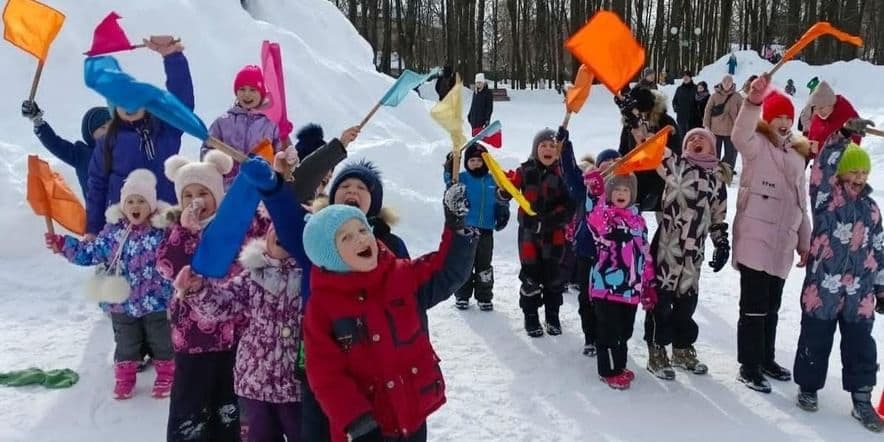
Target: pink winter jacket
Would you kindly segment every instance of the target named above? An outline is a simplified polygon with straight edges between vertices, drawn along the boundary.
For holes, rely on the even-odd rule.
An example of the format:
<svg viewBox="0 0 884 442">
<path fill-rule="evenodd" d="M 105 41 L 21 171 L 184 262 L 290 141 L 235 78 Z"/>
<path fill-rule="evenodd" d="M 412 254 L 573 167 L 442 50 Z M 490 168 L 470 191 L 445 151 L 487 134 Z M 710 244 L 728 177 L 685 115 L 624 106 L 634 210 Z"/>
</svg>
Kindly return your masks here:
<svg viewBox="0 0 884 442">
<path fill-rule="evenodd" d="M 801 152 L 807 152 L 807 139 L 792 137 L 775 144 L 770 140 L 779 138 L 764 122 L 760 122 L 761 107 L 744 100 L 732 133 L 732 142 L 741 155 L 743 164 L 733 229 L 733 244 L 732 263 L 736 269 L 738 264 L 785 279 L 791 269 L 796 251 L 805 252 L 809 250 L 811 227 L 807 211 L 807 193 L 805 171 L 805 158 Z"/>
</svg>

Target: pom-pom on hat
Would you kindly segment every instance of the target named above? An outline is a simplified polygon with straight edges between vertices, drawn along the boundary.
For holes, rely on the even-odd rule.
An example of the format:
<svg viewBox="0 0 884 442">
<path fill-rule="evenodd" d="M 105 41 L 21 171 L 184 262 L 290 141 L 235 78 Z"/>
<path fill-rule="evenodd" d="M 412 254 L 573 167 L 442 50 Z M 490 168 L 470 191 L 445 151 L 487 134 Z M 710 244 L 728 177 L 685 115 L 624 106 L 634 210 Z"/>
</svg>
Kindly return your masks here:
<svg viewBox="0 0 884 442">
<path fill-rule="evenodd" d="M 127 198 L 134 195 L 140 196 L 146 200 L 150 208 L 151 212 L 155 211 L 157 207 L 157 194 L 156 190 L 157 182 L 156 176 L 150 170 L 141 168 L 134 170 L 128 175 L 123 184 L 120 191 L 120 204 L 124 203 Z"/>
<path fill-rule="evenodd" d="M 330 199 L 333 201 L 338 188 L 343 181 L 350 178 L 354 178 L 364 182 L 371 196 L 371 204 L 366 215 L 369 219 L 378 215 L 383 204 L 383 186 L 381 180 L 380 173 L 372 162 L 365 160 L 361 160 L 347 164 L 338 174 L 333 180 L 330 189 Z"/>
<path fill-rule="evenodd" d="M 167 159 L 164 164 L 166 178 L 173 182 L 177 198 L 181 202 L 184 188 L 191 184 L 199 184 L 205 186 L 213 196 L 217 205 L 220 205 L 225 193 L 223 183 L 223 176 L 231 171 L 233 166 L 233 161 L 228 155 L 216 150 L 210 150 L 201 161 L 191 161 L 181 155 L 175 155 Z"/>
<path fill-rule="evenodd" d="M 343 273 L 350 271 L 350 267 L 345 263 L 337 249 L 335 239 L 336 234 L 342 225 L 351 220 L 356 219 L 366 226 L 371 233 L 371 228 L 365 215 L 357 208 L 342 204 L 332 204 L 310 216 L 303 231 L 303 241 L 305 253 L 313 264 L 330 272 Z"/>
<path fill-rule="evenodd" d="M 843 152 L 837 164 L 837 173 L 839 177 L 847 173 L 858 171 L 870 172 L 871 164 L 870 158 L 867 152 L 854 143 L 849 143 Z"/>
<path fill-rule="evenodd" d="M 255 65 L 247 65 L 237 73 L 234 82 L 234 95 L 242 86 L 251 86 L 259 91 L 262 101 L 266 96 L 267 92 L 265 87 L 264 78 L 261 68 Z"/>
<path fill-rule="evenodd" d="M 776 90 L 772 90 L 764 99 L 762 106 L 762 118 L 766 123 L 770 123 L 774 119 L 781 116 L 787 116 L 789 119 L 794 120 L 794 108 L 792 102 L 787 96 Z"/>
<path fill-rule="evenodd" d="M 295 145 L 300 160 L 302 161 L 308 156 L 326 143 L 323 138 L 324 136 L 322 127 L 316 124 L 310 123 L 298 130 L 296 135 L 297 141 Z"/>
</svg>

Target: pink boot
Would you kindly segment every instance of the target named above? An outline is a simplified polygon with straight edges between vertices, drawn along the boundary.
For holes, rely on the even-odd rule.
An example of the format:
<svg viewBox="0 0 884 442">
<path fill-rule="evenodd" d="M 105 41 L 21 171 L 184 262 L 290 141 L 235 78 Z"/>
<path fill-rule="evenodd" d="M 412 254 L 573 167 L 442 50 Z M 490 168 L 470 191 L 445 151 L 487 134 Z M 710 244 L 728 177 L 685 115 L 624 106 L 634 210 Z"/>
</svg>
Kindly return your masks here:
<svg viewBox="0 0 884 442">
<path fill-rule="evenodd" d="M 169 396 L 171 390 L 174 377 L 175 367 L 173 360 L 155 360 L 154 365 L 156 373 L 156 377 L 151 395 L 155 398 L 164 398 Z"/>
<path fill-rule="evenodd" d="M 115 364 L 114 372 L 116 381 L 114 391 L 115 399 L 120 400 L 128 399 L 132 397 L 136 381 L 136 377 L 138 366 L 138 361 L 123 361 Z"/>
</svg>

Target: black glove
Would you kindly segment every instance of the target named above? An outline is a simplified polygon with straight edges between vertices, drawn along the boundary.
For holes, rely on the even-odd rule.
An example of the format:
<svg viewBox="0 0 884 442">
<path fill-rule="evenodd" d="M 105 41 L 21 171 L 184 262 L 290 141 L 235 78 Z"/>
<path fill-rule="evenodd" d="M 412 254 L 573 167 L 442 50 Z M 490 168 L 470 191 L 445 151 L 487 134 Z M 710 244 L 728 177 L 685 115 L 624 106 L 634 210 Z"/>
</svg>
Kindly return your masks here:
<svg viewBox="0 0 884 442">
<path fill-rule="evenodd" d="M 726 264 L 730 256 L 730 247 L 728 239 L 728 227 L 727 223 L 719 223 L 710 227 L 710 236 L 713 242 L 715 249 L 712 260 L 708 263 L 714 272 L 719 272 Z"/>
<path fill-rule="evenodd" d="M 449 152 L 446 157 L 446 161 L 444 163 L 444 171 L 450 173 L 448 174 L 452 173 L 453 167 L 453 152 Z"/>
<path fill-rule="evenodd" d="M 559 126 L 556 136 L 556 141 L 560 143 L 564 142 L 564 141 L 569 139 L 569 131 L 562 126 Z"/>
<path fill-rule="evenodd" d="M 42 123 L 42 117 L 43 113 L 35 101 L 26 100 L 22 102 L 21 109 L 21 113 L 23 117 L 27 118 L 36 124 L 38 121 Z"/>
<path fill-rule="evenodd" d="M 633 239 L 632 234 L 628 230 L 621 228 L 617 228 L 612 230 L 612 231 L 605 235 L 605 239 L 619 243 L 625 243 Z"/>
<path fill-rule="evenodd" d="M 509 204 L 500 202 L 495 204 L 495 225 L 494 230 L 499 231 L 503 230 L 507 225 L 510 218 L 510 213 Z"/>
<path fill-rule="evenodd" d="M 884 287 L 875 287 L 877 295 L 876 296 L 876 313 L 884 315 Z"/>
<path fill-rule="evenodd" d="M 443 199 L 445 210 L 446 225 L 455 228 L 463 228 L 463 220 L 469 211 L 469 203 L 466 194 L 466 186 L 461 183 L 454 183 L 445 192 Z"/>
</svg>

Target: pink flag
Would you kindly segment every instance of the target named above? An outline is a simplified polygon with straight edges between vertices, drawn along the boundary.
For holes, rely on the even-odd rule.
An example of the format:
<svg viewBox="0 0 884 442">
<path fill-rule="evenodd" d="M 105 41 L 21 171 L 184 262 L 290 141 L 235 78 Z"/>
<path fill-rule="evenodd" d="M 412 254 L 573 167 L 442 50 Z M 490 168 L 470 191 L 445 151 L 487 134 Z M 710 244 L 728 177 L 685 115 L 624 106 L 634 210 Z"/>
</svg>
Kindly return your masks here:
<svg viewBox="0 0 884 442">
<path fill-rule="evenodd" d="M 268 106 L 264 109 L 264 113 L 273 121 L 277 123 L 279 130 L 280 139 L 284 140 L 290 135 L 293 129 L 292 123 L 288 120 L 287 113 L 284 82 L 280 48 L 278 43 L 272 43 L 265 40 L 262 46 L 261 57 L 265 83 L 268 93 L 270 101 Z"/>
<path fill-rule="evenodd" d="M 127 50 L 131 50 L 135 48 L 130 42 L 122 28 L 117 23 L 117 19 L 123 18 L 116 13 L 112 11 L 97 25 L 94 32 L 92 46 L 90 50 L 84 53 L 85 55 L 92 56 Z"/>
</svg>

